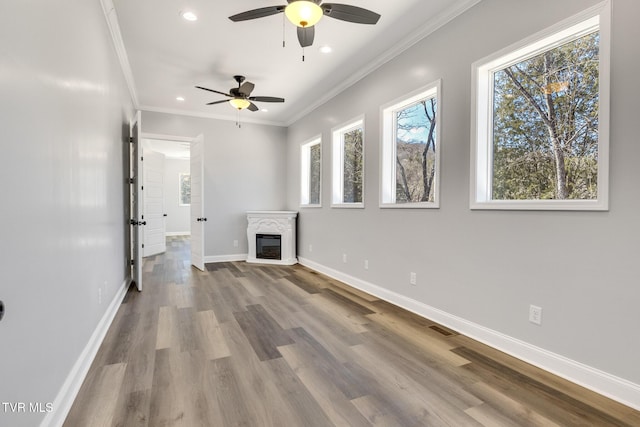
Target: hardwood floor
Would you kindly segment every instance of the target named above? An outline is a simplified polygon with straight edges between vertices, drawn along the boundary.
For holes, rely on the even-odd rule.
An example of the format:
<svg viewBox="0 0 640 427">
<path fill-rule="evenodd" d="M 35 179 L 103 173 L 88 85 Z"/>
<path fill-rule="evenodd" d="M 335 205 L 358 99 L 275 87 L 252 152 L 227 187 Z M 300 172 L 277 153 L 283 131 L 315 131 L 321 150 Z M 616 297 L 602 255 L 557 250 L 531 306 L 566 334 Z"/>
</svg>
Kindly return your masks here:
<svg viewBox="0 0 640 427">
<path fill-rule="evenodd" d="M 104 341 L 66 421 L 64 426 L 210 426 L 279 426 L 640 426 L 640 413 L 499 352 L 448 329 L 301 266 L 266 266 L 240 262 L 209 264 L 205 273 L 189 266 L 189 241 L 182 238 L 169 238 L 166 253 L 146 260 L 144 267 L 144 292 L 129 291 Z"/>
</svg>

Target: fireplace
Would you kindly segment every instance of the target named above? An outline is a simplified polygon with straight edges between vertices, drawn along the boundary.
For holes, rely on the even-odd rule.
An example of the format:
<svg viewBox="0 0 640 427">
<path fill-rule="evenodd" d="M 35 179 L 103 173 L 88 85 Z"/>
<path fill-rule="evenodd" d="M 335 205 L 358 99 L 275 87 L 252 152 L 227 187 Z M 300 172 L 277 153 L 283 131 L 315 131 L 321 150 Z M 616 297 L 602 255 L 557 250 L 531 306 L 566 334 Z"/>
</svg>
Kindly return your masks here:
<svg viewBox="0 0 640 427">
<path fill-rule="evenodd" d="M 255 263 L 292 265 L 297 263 L 296 252 L 296 224 L 297 212 L 287 211 L 251 211 L 247 213 L 248 228 L 247 226 L 248 251 L 247 262 Z"/>
<path fill-rule="evenodd" d="M 267 234 L 256 234 L 256 258 L 260 259 L 281 260 L 281 235 Z"/>
</svg>

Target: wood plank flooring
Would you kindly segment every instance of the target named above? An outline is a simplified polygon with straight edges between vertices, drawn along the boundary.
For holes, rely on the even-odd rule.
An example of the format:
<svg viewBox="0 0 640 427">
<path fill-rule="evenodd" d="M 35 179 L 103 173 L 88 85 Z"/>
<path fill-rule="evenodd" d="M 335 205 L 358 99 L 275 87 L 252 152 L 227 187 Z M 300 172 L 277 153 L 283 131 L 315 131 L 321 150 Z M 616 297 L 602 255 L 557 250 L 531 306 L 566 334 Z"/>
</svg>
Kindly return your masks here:
<svg viewBox="0 0 640 427">
<path fill-rule="evenodd" d="M 189 267 L 189 239 L 177 237 L 168 239 L 167 252 L 144 261 L 144 292 L 129 291 L 105 339 L 64 425 L 68 427 L 85 426 L 185 426 L 190 427 L 261 426 L 492 426 L 640 426 L 640 413 L 483 345 L 446 328 L 300 266 L 266 266 L 240 262 L 208 264 L 205 273 Z"/>
</svg>

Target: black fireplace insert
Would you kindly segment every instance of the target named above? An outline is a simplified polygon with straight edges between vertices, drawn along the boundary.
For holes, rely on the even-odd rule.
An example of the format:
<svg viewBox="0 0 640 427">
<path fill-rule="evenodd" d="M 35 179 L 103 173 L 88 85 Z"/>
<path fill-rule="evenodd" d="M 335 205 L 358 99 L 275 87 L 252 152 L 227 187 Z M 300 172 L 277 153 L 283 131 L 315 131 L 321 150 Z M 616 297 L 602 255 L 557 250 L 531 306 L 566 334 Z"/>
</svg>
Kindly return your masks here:
<svg viewBox="0 0 640 427">
<path fill-rule="evenodd" d="M 261 259 L 281 260 L 281 235 L 267 234 L 256 234 L 256 258 Z"/>
</svg>

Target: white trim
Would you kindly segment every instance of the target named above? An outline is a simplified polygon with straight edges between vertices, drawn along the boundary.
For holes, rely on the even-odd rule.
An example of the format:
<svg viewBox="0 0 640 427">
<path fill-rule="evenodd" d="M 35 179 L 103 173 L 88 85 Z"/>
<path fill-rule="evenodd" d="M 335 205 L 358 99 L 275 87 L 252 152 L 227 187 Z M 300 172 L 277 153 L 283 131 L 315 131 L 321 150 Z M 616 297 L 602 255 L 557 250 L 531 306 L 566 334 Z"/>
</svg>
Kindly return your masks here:
<svg viewBox="0 0 640 427">
<path fill-rule="evenodd" d="M 165 237 L 180 236 L 190 236 L 192 232 L 188 231 L 179 231 L 177 232 L 167 232 L 165 233 Z"/>
<path fill-rule="evenodd" d="M 113 0 L 100 0 L 102 8 L 116 53 L 119 60 L 121 70 L 125 79 L 128 90 L 135 110 L 139 110 L 139 104 L 134 81 L 133 75 L 124 43 L 122 37 L 114 5 L 113 4 Z"/>
<path fill-rule="evenodd" d="M 41 427 L 57 427 L 62 426 L 73 404 L 102 343 L 118 311 L 131 283 L 131 278 L 127 278 L 121 285 L 91 336 L 77 360 L 68 374 L 53 403 L 54 410 L 46 415 L 40 424 Z"/>
<path fill-rule="evenodd" d="M 242 261 L 246 261 L 248 254 L 231 254 L 229 255 L 207 256 L 204 257 L 204 263 L 214 263 L 227 262 Z"/>
<path fill-rule="evenodd" d="M 541 348 L 462 318 L 366 281 L 357 278 L 299 256 L 298 260 L 300 264 L 375 296 L 430 320 L 437 322 L 451 329 L 572 382 L 617 401 L 634 409 L 640 410 L 640 385 Z"/>
<path fill-rule="evenodd" d="M 322 207 L 322 183 L 323 173 L 322 173 L 324 158 L 321 134 L 300 144 L 300 202 L 299 204 L 301 208 L 306 207 Z M 312 204 L 308 203 L 310 199 L 311 164 L 310 160 L 311 154 L 311 147 L 315 147 L 313 146 L 318 145 L 320 149 L 320 174 L 319 203 Z"/>
<path fill-rule="evenodd" d="M 300 110 L 285 122 L 283 126 L 289 126 L 352 86 L 362 79 L 401 54 L 405 51 L 477 4 L 482 0 L 460 0 L 440 14 L 429 19 L 421 26 L 394 45 L 394 46 L 385 52 L 377 56 L 376 59 L 361 67 L 359 72 L 353 73 L 350 78 L 345 79 L 342 83 L 337 85 L 323 96 L 318 98 L 306 107 Z"/>
<path fill-rule="evenodd" d="M 470 184 L 470 209 L 497 210 L 531 210 L 608 211 L 609 169 L 609 138 L 610 97 L 611 1 L 607 0 L 477 61 L 472 64 L 471 135 Z M 591 32 L 599 29 L 600 38 L 599 49 L 599 62 L 598 161 L 598 179 L 597 200 L 493 200 L 491 194 L 493 174 L 492 167 L 493 156 L 492 149 L 492 108 L 493 100 L 492 77 L 495 71 L 554 48 Z"/>
</svg>

